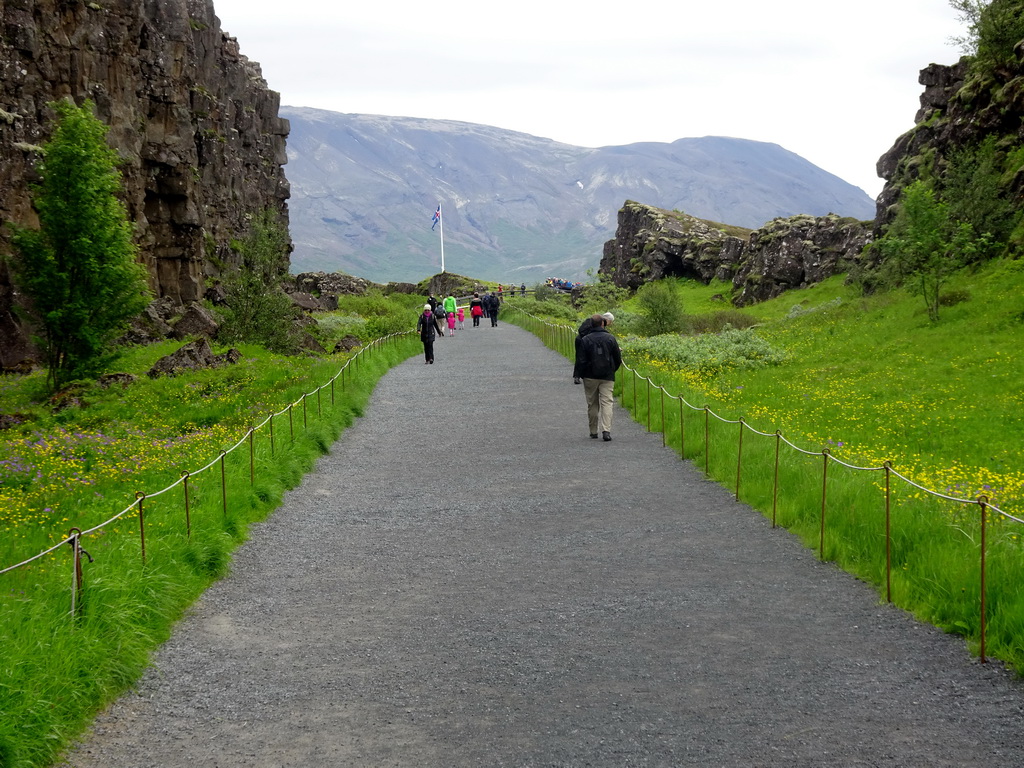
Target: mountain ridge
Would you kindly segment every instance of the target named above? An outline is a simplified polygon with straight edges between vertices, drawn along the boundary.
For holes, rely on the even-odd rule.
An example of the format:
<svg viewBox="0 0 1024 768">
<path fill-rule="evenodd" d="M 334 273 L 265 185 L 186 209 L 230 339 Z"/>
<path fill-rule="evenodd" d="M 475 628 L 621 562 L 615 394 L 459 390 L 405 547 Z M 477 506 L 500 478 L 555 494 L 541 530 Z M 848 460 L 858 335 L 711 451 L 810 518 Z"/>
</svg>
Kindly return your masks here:
<svg viewBox="0 0 1024 768">
<path fill-rule="evenodd" d="M 617 212 L 626 199 L 639 199 L 659 207 L 754 229 L 769 220 L 801 213 L 873 218 L 875 205 L 866 193 L 776 144 L 726 137 L 681 138 L 671 143 L 648 142 L 588 148 L 491 126 L 450 120 L 330 112 L 313 108 L 283 106 L 280 113 L 291 121 L 287 173 L 291 187 L 292 271 L 343 271 L 376 281 L 421 279 L 440 270 L 440 244 L 429 223 L 439 201 L 442 207 L 446 269 L 497 281 L 532 282 L 553 275 L 579 280 L 599 265 L 603 243 L 614 236 Z"/>
</svg>

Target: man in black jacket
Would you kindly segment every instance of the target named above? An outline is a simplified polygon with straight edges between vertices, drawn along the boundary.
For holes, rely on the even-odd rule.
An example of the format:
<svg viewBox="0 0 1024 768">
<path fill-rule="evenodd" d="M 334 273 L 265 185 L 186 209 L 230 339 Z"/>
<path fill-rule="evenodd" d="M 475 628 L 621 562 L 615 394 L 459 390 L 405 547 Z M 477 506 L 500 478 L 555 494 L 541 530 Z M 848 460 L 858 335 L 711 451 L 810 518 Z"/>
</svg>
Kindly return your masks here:
<svg viewBox="0 0 1024 768">
<path fill-rule="evenodd" d="M 576 364 L 573 373 L 582 378 L 588 411 L 590 437 L 596 439 L 599 431 L 606 442 L 612 440 L 610 434 L 614 401 L 613 396 L 615 373 L 621 365 L 621 353 L 616 339 L 607 329 L 607 319 L 598 313 L 591 317 L 591 331 L 578 339 Z"/>
</svg>

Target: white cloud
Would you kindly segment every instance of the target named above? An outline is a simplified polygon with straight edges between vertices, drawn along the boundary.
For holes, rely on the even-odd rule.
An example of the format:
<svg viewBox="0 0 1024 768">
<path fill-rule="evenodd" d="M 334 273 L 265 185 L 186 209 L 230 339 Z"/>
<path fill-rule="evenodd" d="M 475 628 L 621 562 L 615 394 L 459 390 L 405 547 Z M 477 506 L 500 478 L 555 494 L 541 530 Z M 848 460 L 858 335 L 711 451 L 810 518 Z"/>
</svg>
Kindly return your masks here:
<svg viewBox="0 0 1024 768">
<path fill-rule="evenodd" d="M 242 52 L 260 65 L 270 86 L 281 93 L 283 103 L 338 111 L 450 119 L 487 124 L 586 146 L 673 140 L 691 136 L 726 135 L 777 143 L 876 195 L 881 188 L 874 163 L 913 122 L 920 95 L 917 73 L 931 62 L 953 63 L 959 56 L 947 39 L 960 31 L 947 0 L 869 0 L 837 5 L 816 0 L 732 1 L 640 0 L 607 12 L 566 0 L 525 0 L 496 8 L 467 0 L 435 4 L 396 0 L 383 4 L 293 0 L 284 6 L 275 0 L 214 0 L 224 30 L 238 38 Z"/>
</svg>

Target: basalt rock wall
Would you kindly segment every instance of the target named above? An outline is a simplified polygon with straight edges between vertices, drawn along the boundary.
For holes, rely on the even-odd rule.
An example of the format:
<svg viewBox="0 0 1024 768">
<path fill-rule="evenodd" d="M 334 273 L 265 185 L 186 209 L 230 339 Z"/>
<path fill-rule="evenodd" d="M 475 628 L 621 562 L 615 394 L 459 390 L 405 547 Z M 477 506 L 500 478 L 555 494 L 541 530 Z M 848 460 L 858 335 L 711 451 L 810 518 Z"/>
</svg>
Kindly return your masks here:
<svg viewBox="0 0 1024 768">
<path fill-rule="evenodd" d="M 628 200 L 619 212 L 616 237 L 605 244 L 600 271 L 610 276 L 617 286 L 635 289 L 647 282 L 666 277 L 683 277 L 707 283 L 714 279 L 731 281 L 733 285 L 733 303 L 742 306 L 772 298 L 789 289 L 809 285 L 846 270 L 857 260 L 870 237 L 872 223 L 834 216 L 799 216 L 773 220 L 755 231 L 701 220 L 681 212 L 663 210 Z"/>
<path fill-rule="evenodd" d="M 269 89 L 258 65 L 241 54 L 238 42 L 222 31 L 210 0 L 0 0 L 0 220 L 30 226 L 37 224 L 28 187 L 37 177 L 38 147 L 50 138 L 54 114 L 47 104 L 58 99 L 93 100 L 97 117 L 109 127 L 108 142 L 122 157 L 123 196 L 154 294 L 182 305 L 202 297 L 207 285 L 238 263 L 229 243 L 245 235 L 252 214 L 271 208 L 287 226 L 288 185 L 283 170 L 288 122 L 278 117 L 279 95 Z M 0 367 L 15 366 L 32 351 L 14 307 L 22 302 L 8 266 L 0 260 Z M 7 232 L 0 231 L 0 253 L 11 255 Z"/>
</svg>

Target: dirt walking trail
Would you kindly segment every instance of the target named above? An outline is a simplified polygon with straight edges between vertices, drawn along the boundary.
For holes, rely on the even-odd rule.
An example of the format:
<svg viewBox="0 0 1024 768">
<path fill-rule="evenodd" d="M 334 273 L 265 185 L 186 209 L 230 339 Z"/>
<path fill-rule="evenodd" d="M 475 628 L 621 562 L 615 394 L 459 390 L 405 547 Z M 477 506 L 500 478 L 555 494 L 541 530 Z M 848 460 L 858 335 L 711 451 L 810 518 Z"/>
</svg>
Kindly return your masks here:
<svg viewBox="0 0 1024 768">
<path fill-rule="evenodd" d="M 415 356 L 383 377 L 366 412 L 235 555 L 231 575 L 211 588 L 178 627 L 139 686 L 104 714 L 65 765 L 81 767 L 363 766 L 1024 766 L 1024 685 L 995 662 L 984 666 L 967 654 L 963 643 L 880 603 L 875 591 L 828 564 L 701 475 L 617 409 L 611 442 L 589 439 L 581 388 L 571 385 L 571 365 L 522 329 L 503 323 L 467 329 L 437 343 L 434 366 Z"/>
</svg>

